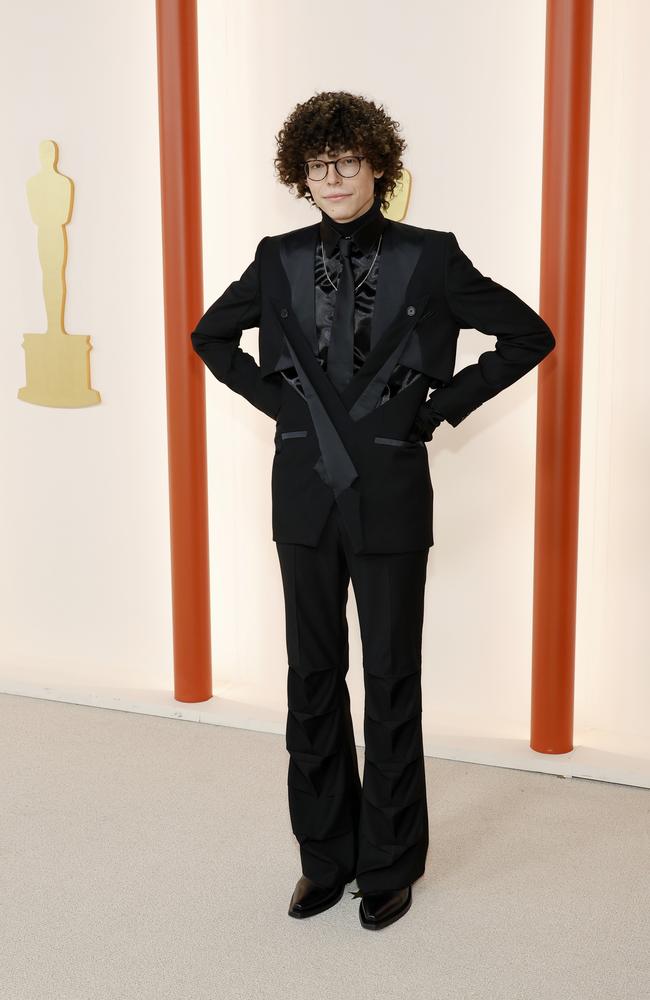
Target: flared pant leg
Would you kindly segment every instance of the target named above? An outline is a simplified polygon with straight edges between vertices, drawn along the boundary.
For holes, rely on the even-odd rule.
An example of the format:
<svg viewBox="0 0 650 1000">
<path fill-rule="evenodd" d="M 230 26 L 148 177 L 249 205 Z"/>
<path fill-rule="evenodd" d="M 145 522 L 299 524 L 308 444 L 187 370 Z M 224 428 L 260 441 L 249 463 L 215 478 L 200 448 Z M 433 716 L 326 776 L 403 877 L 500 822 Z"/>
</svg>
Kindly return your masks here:
<svg viewBox="0 0 650 1000">
<path fill-rule="evenodd" d="M 299 844 L 303 874 L 317 884 L 328 887 L 353 880 L 356 874 L 361 788 L 346 677 L 349 666 L 348 626 L 346 612 L 350 576 L 335 505 L 316 547 L 276 542 L 284 590 L 287 652 L 288 657 L 286 747 L 290 755 L 287 782 L 291 826 Z"/>
<path fill-rule="evenodd" d="M 411 884 L 424 873 L 429 841 L 429 831 L 422 732 L 421 653 L 428 548 L 400 553 L 355 555 L 344 536 L 361 631 L 365 695 L 364 720 L 365 749 L 356 879 L 361 892 L 375 892 L 403 888 Z"/>
</svg>

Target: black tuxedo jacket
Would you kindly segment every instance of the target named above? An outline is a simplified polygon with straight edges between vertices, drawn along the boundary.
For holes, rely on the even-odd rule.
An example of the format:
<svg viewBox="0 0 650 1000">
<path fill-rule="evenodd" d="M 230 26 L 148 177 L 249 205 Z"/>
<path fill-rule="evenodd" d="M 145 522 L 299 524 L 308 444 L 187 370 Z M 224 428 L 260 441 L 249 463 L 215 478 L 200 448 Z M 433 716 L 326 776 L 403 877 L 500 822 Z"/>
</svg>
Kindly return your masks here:
<svg viewBox="0 0 650 1000">
<path fill-rule="evenodd" d="M 433 492 L 425 442 L 407 440 L 414 421 L 432 385 L 431 405 L 455 427 L 472 411 L 530 371 L 555 347 L 555 337 L 542 318 L 514 293 L 478 271 L 459 246 L 454 234 L 386 220 L 381 251 L 381 266 L 372 319 L 370 352 L 340 396 L 318 361 L 314 298 L 314 256 L 320 223 L 261 239 L 252 262 L 207 310 L 191 334 L 191 344 L 215 377 L 277 422 L 271 482 L 273 540 L 315 546 L 331 506 L 336 501 L 357 553 L 401 552 L 432 546 Z M 459 329 L 475 329 L 498 338 L 494 347 L 454 375 Z M 382 405 L 377 405 L 390 374 L 398 363 L 425 373 Z M 238 346 L 243 329 L 259 328 L 259 364 Z M 280 375 L 282 368 L 296 367 L 305 398 Z"/>
</svg>

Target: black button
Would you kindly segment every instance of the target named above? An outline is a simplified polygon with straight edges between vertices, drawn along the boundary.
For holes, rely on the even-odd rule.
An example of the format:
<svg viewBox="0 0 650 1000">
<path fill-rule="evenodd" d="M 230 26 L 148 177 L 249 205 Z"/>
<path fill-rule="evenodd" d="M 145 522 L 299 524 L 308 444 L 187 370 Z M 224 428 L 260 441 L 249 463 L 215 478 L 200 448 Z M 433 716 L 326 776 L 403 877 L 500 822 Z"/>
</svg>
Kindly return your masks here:
<svg viewBox="0 0 650 1000">
<path fill-rule="evenodd" d="M 413 316 L 415 314 L 416 310 L 414 306 L 410 304 L 407 308 L 407 313 L 409 316 Z"/>
<path fill-rule="evenodd" d="M 283 308 L 280 314 L 282 318 L 286 318 L 288 315 L 288 310 L 285 308 Z"/>
</svg>

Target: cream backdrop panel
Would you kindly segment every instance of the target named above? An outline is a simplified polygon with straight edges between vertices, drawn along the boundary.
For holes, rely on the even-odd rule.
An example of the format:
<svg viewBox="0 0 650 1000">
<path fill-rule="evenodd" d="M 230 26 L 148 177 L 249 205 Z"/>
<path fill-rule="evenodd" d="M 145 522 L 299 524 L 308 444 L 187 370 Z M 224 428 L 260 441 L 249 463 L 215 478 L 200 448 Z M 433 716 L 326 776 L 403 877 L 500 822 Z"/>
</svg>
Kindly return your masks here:
<svg viewBox="0 0 650 1000">
<path fill-rule="evenodd" d="M 0 676 L 5 690 L 44 689 L 47 696 L 75 689 L 81 701 L 107 688 L 124 690 L 169 688 L 172 674 L 167 464 L 155 22 L 155 5 L 118 0 L 110 5 L 34 0 L 22 5 L 5 5 L 0 62 L 3 135 L 1 270 L 4 278 L 0 376 L 2 491 L 0 525 L 0 602 L 1 626 Z M 83 410 L 37 406 L 17 400 L 17 389 L 26 383 L 22 331 L 45 331 L 46 323 L 36 239 L 26 195 L 26 181 L 39 170 L 38 145 L 49 137 L 59 145 L 58 170 L 74 180 L 74 208 L 68 231 L 66 331 L 91 335 L 91 384 L 101 391 L 101 403 Z"/>
</svg>

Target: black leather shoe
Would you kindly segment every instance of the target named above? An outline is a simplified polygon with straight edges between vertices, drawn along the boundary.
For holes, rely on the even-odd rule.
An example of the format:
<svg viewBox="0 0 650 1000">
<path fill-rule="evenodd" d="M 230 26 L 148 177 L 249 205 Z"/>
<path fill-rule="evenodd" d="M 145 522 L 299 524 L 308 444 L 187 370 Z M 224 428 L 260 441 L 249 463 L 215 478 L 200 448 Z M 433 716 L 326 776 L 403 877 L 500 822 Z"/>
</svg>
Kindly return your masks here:
<svg viewBox="0 0 650 1000">
<path fill-rule="evenodd" d="M 368 929 L 381 929 L 396 921 L 408 911 L 412 902 L 412 896 L 411 885 L 402 889 L 368 893 L 363 893 L 359 908 L 359 916 L 362 926 Z"/>
<path fill-rule="evenodd" d="M 342 897 L 345 887 L 345 882 L 333 887 L 324 887 L 317 885 L 304 875 L 298 881 L 292 895 L 288 912 L 289 916 L 303 918 L 317 914 L 336 904 Z"/>
</svg>

